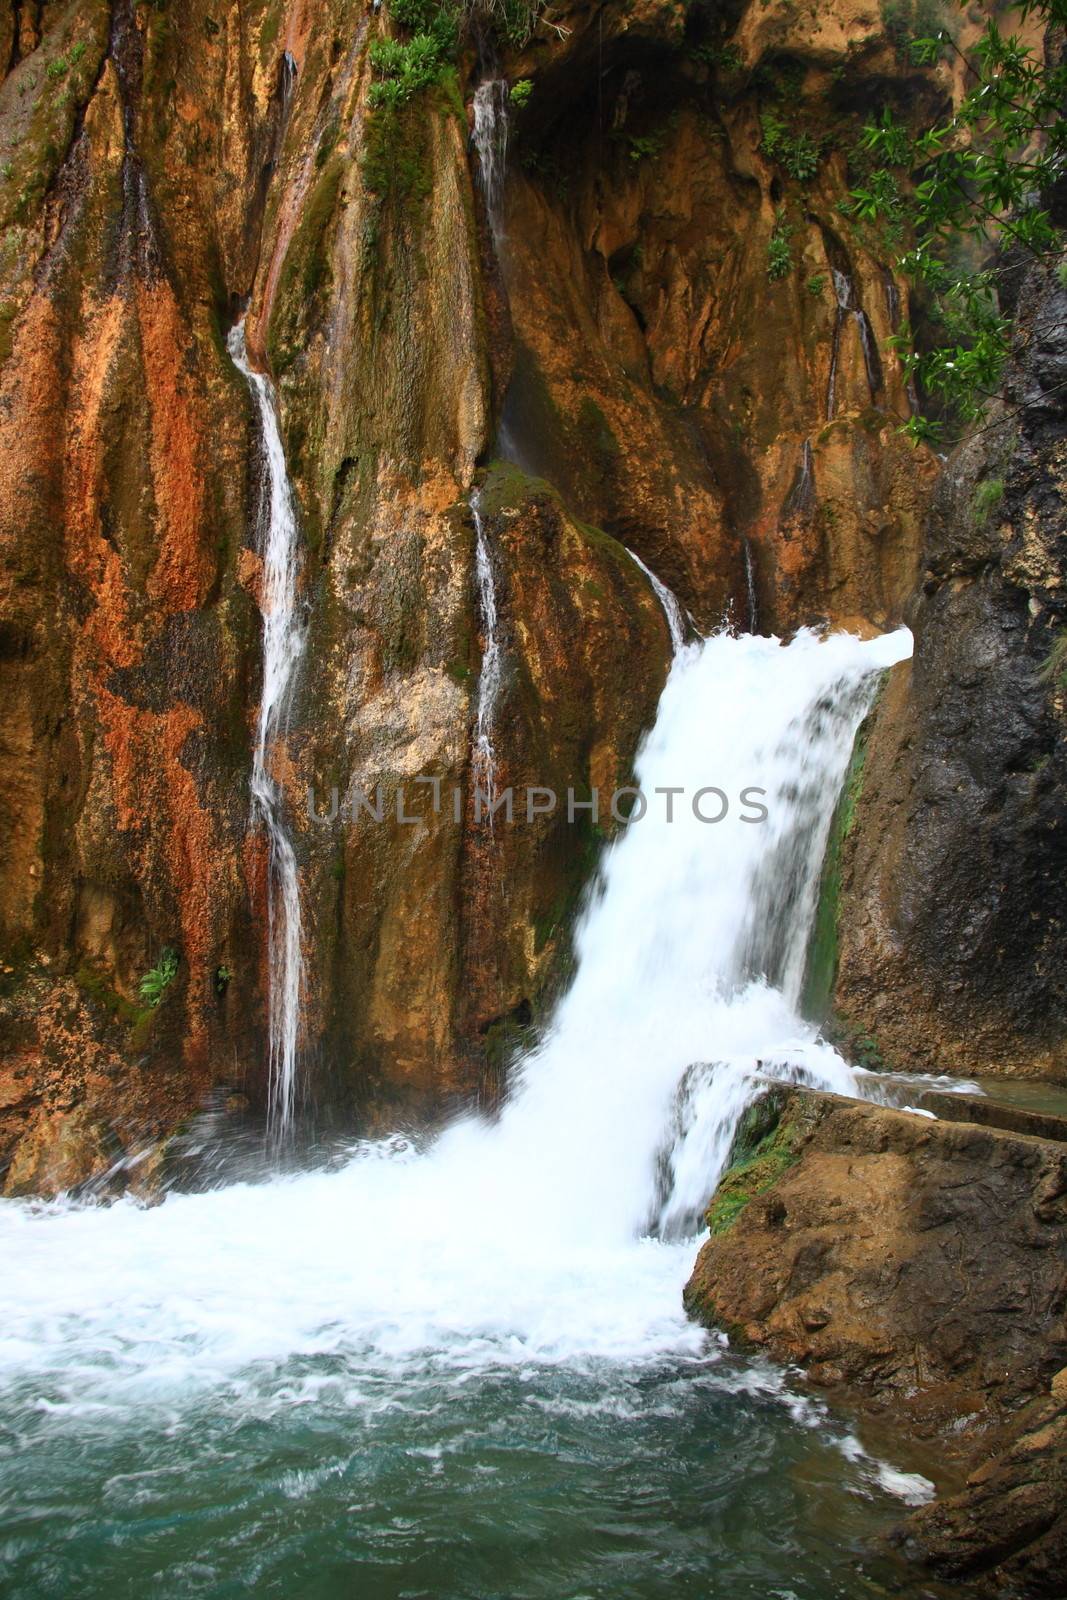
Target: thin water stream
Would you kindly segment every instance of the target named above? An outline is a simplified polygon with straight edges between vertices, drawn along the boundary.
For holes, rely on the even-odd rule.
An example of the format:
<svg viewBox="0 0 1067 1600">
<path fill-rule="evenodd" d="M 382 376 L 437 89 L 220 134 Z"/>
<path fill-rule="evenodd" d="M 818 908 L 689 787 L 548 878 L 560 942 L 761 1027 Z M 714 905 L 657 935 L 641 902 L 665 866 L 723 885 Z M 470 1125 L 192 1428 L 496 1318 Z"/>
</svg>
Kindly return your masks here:
<svg viewBox="0 0 1067 1600">
<path fill-rule="evenodd" d="M 297 590 L 300 561 L 297 516 L 282 443 L 275 395 L 269 378 L 249 364 L 242 321 L 230 331 L 228 352 L 248 384 L 257 408 L 266 466 L 265 491 L 259 517 L 259 544 L 262 561 L 260 606 L 263 620 L 263 681 L 253 751 L 250 782 L 254 813 L 264 826 L 268 841 L 268 956 L 269 1100 L 271 1129 L 277 1136 L 285 1136 L 291 1126 L 296 1102 L 298 1048 L 304 978 L 300 879 L 293 840 L 286 818 L 284 793 L 272 768 L 278 742 L 286 730 L 297 669 L 305 647 L 305 628 Z"/>
</svg>

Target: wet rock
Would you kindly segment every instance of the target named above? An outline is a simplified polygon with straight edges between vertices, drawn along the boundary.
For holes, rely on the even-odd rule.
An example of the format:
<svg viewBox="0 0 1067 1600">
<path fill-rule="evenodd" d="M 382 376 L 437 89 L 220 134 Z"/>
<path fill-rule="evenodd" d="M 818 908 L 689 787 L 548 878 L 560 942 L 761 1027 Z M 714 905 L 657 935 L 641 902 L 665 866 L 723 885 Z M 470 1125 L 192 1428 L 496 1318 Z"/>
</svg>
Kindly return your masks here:
<svg viewBox="0 0 1067 1600">
<path fill-rule="evenodd" d="M 966 1417 L 970 1429 L 990 1424 L 1039 1393 L 1067 1358 L 1067 1247 L 1064 1234 L 1067 1145 L 965 1123 L 949 1123 L 803 1091 L 779 1091 L 778 1143 L 789 1148 L 771 1184 L 749 1181 L 748 1197 L 723 1215 L 722 1195 L 736 1195 L 760 1169 L 759 1159 L 727 1171 L 708 1213 L 713 1235 L 703 1247 L 685 1295 L 691 1313 L 808 1370 L 812 1378 L 884 1411 L 929 1436 Z"/>
<path fill-rule="evenodd" d="M 1008 386 L 1008 407 L 949 460 L 937 487 L 927 528 L 925 579 L 909 619 L 915 632 L 915 660 L 886 690 L 870 731 L 863 785 L 843 862 L 837 1009 L 851 1030 L 888 1062 L 966 1072 L 1009 1072 L 1062 1079 L 1067 1068 L 1067 927 L 1060 913 L 1058 887 L 1067 872 L 1067 834 L 1061 824 L 1067 799 L 1067 679 L 1063 643 L 1067 636 L 1064 399 L 1058 375 L 1067 356 L 1067 293 L 1054 274 L 1030 276 L 1020 299 L 1017 355 Z"/>
<path fill-rule="evenodd" d="M 1031 1402 L 998 1433 L 988 1459 L 970 1475 L 963 1490 L 918 1511 L 890 1535 L 890 1542 L 909 1560 L 938 1580 L 973 1585 L 976 1593 L 998 1596 L 998 1600 L 1028 1600 L 1061 1595 L 1067 1551 L 1067 1371 L 1054 1376 L 1048 1394 Z"/>
</svg>

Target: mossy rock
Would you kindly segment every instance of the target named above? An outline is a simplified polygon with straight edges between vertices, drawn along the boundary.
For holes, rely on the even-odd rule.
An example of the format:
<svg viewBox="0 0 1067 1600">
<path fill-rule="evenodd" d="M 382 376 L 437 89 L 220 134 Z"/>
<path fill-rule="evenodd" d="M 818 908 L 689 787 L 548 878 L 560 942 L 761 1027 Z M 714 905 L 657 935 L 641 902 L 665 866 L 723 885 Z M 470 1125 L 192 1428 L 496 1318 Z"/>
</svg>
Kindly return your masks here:
<svg viewBox="0 0 1067 1600">
<path fill-rule="evenodd" d="M 772 1090 L 746 1112 L 740 1123 L 731 1153 L 730 1163 L 720 1181 L 706 1214 L 708 1226 L 713 1236 L 727 1233 L 751 1199 L 771 1188 L 798 1158 L 799 1150 L 807 1135 L 807 1128 L 794 1099 L 781 1091 Z"/>
</svg>

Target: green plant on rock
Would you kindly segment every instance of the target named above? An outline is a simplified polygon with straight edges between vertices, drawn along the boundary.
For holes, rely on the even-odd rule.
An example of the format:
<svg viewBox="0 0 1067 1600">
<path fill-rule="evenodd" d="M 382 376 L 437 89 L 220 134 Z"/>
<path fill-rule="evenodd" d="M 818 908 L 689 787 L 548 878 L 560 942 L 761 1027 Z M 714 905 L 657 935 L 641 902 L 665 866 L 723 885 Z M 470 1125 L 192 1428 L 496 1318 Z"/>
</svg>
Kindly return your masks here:
<svg viewBox="0 0 1067 1600">
<path fill-rule="evenodd" d="M 900 120 L 888 106 L 863 131 L 862 152 L 868 168 L 845 210 L 863 224 L 890 222 L 912 241 L 898 263 L 899 270 L 921 290 L 938 321 L 933 348 L 919 348 L 910 327 L 901 328 L 891 343 L 906 374 L 958 424 L 977 420 L 991 398 L 999 397 L 1012 327 L 998 300 L 1001 268 L 990 253 L 995 248 L 1012 252 L 1014 268 L 1027 260 L 1052 273 L 1062 259 L 1063 235 L 1052 219 L 1048 201 L 1060 181 L 1067 156 L 1067 59 L 1059 46 L 1047 54 L 1005 30 L 1007 13 L 991 16 L 979 40 L 964 53 L 928 3 L 909 12 L 910 28 L 932 18 L 930 35 L 910 38 L 909 53 L 914 61 L 931 65 L 947 53 L 964 66 L 966 89 L 954 113 L 917 127 Z M 1010 20 L 1036 18 L 1052 36 L 1067 24 L 1067 0 L 1022 0 Z M 945 424 L 919 413 L 905 421 L 904 431 L 914 439 L 935 439 Z"/>
<path fill-rule="evenodd" d="M 800 182 L 807 182 L 816 175 L 820 159 L 821 143 L 807 131 L 792 131 L 784 120 L 773 110 L 765 110 L 761 115 L 761 148 L 766 156 L 777 163 L 789 176 Z"/>
<path fill-rule="evenodd" d="M 809 277 L 807 284 L 808 293 L 814 298 L 818 299 L 822 297 L 826 283 L 826 275 L 822 273 L 817 273 Z"/>
<path fill-rule="evenodd" d="M 779 207 L 776 213 L 775 225 L 767 246 L 767 277 L 773 281 L 787 277 L 792 267 L 791 239 L 794 230 L 790 224 L 786 221 L 783 208 Z"/>
<path fill-rule="evenodd" d="M 167 989 L 173 981 L 178 971 L 179 959 L 177 952 L 169 946 L 163 949 L 157 962 L 140 980 L 139 989 L 140 996 L 147 1006 L 154 1008 L 159 1005 Z"/>
<path fill-rule="evenodd" d="M 519 110 L 527 104 L 533 91 L 533 82 L 528 79 L 519 79 L 509 87 L 509 102 Z"/>
<path fill-rule="evenodd" d="M 529 41 L 546 6 L 546 0 L 461 0 L 462 19 L 465 29 L 476 17 L 486 22 L 503 42 L 516 49 L 522 49 Z M 562 36 L 566 31 L 557 24 L 549 22 L 547 26 Z"/>
<path fill-rule="evenodd" d="M 652 134 L 648 135 L 628 137 L 628 153 L 630 161 L 635 163 L 656 156 L 662 147 L 663 141 L 663 134 Z"/>
<path fill-rule="evenodd" d="M 456 37 L 453 30 L 450 38 L 445 32 L 417 33 L 408 41 L 385 38 L 372 42 L 370 53 L 371 65 L 379 79 L 371 86 L 369 97 L 372 106 L 398 107 L 418 92 L 438 82 L 450 65 Z"/>
</svg>

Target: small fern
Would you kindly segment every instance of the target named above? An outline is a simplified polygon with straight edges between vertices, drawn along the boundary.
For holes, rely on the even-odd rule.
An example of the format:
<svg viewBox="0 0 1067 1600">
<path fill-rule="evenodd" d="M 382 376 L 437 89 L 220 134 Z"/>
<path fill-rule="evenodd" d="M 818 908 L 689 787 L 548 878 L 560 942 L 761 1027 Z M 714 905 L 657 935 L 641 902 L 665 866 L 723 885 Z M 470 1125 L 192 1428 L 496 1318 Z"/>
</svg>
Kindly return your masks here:
<svg viewBox="0 0 1067 1600">
<path fill-rule="evenodd" d="M 177 974 L 179 962 L 178 953 L 170 946 L 163 948 L 157 964 L 140 979 L 139 992 L 141 999 L 151 1008 L 158 1006 L 165 992 Z"/>
</svg>

